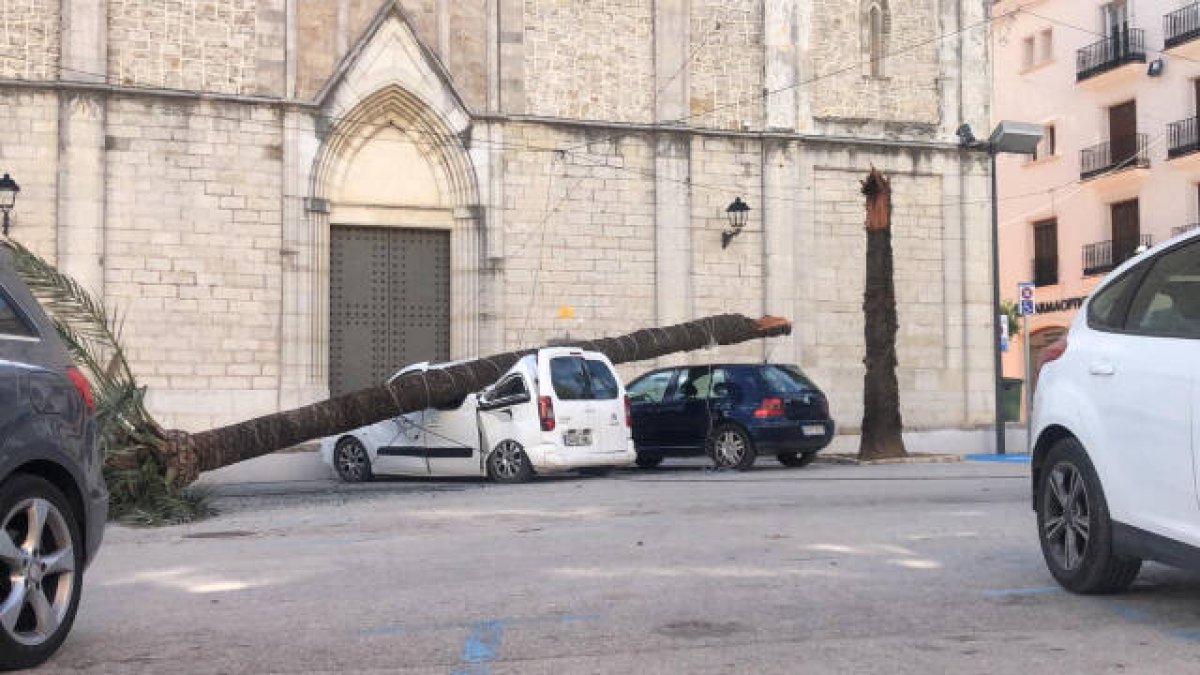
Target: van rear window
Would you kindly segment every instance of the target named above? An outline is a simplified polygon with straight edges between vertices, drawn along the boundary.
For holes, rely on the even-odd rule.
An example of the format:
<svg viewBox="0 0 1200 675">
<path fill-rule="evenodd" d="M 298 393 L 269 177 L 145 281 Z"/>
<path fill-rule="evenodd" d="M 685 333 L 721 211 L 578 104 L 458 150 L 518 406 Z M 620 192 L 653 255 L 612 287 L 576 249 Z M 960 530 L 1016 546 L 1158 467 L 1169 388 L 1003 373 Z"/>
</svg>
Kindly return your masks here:
<svg viewBox="0 0 1200 675">
<path fill-rule="evenodd" d="M 618 398 L 620 387 L 610 368 L 604 362 L 590 359 L 586 361 L 590 382 L 592 399 L 609 400 Z"/>
<path fill-rule="evenodd" d="M 560 400 L 585 400 L 590 398 L 588 386 L 588 380 L 584 365 L 584 359 L 577 357 L 557 357 L 550 360 L 551 379 L 552 385 L 556 394 Z"/>
<path fill-rule="evenodd" d="M 560 400 L 610 400 L 619 397 L 620 386 L 610 368 L 602 361 L 585 359 L 580 357 L 557 357 L 550 360 L 551 382 L 555 392 Z"/>
</svg>

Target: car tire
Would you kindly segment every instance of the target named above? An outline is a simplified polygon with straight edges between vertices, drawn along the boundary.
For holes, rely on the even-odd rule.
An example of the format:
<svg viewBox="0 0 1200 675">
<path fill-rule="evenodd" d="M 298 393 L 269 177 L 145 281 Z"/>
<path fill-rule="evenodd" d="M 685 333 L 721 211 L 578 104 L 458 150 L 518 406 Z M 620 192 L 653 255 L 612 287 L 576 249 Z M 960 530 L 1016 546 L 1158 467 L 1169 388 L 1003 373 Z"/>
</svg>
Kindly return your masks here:
<svg viewBox="0 0 1200 675">
<path fill-rule="evenodd" d="M 662 456 L 648 455 L 639 453 L 636 457 L 635 462 L 636 466 L 642 469 L 654 469 L 660 466 L 664 459 Z"/>
<path fill-rule="evenodd" d="M 0 619 L 0 670 L 31 668 L 41 664 L 55 652 L 67 637 L 77 612 L 82 584 L 85 546 L 76 514 L 61 491 L 49 482 L 37 476 L 19 474 L 9 479 L 0 488 L 0 609 L 10 605 L 17 613 L 15 625 Z M 36 534 L 30 531 L 30 519 L 41 519 L 41 526 Z M 35 613 L 34 602 L 44 609 L 40 617 Z"/>
<path fill-rule="evenodd" d="M 817 451 L 811 451 L 800 453 L 781 453 L 777 455 L 778 462 L 787 467 L 799 468 L 807 466 L 815 460 L 817 455 Z"/>
<path fill-rule="evenodd" d="M 716 427 L 711 431 L 706 441 L 706 449 L 715 466 L 727 469 L 746 470 L 752 467 L 756 458 L 756 451 L 751 438 L 742 428 L 731 424 L 724 424 Z"/>
<path fill-rule="evenodd" d="M 1057 442 L 1050 450 L 1040 476 L 1037 497 L 1037 518 L 1039 539 L 1045 561 L 1050 572 L 1064 588 L 1079 594 L 1107 594 L 1120 592 L 1128 588 L 1140 571 L 1142 560 L 1115 555 L 1112 544 L 1112 523 L 1100 481 L 1082 445 L 1075 438 L 1066 438 Z"/>
<path fill-rule="evenodd" d="M 373 474 L 369 454 L 361 441 L 353 436 L 348 436 L 339 440 L 335 446 L 333 457 L 334 468 L 340 480 L 349 483 L 367 482 L 373 479 Z"/>
<path fill-rule="evenodd" d="M 530 480 L 534 473 L 532 465 L 522 446 L 514 440 L 505 440 L 498 444 L 494 450 L 489 454 L 487 461 L 487 469 L 489 477 L 495 482 L 508 484 L 526 482 Z"/>
</svg>

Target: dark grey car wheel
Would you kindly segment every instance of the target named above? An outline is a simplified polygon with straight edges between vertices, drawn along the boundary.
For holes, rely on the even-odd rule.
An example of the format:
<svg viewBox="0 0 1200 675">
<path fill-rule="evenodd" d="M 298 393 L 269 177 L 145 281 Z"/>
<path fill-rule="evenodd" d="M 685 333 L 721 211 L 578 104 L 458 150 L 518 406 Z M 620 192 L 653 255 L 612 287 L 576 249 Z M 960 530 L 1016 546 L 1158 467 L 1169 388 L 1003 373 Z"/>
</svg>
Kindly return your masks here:
<svg viewBox="0 0 1200 675">
<path fill-rule="evenodd" d="M 812 463 L 817 458 L 817 451 L 811 451 L 800 453 L 781 453 L 777 455 L 778 462 L 787 467 L 804 467 Z"/>
<path fill-rule="evenodd" d="M 708 436 L 706 447 L 709 455 L 717 467 L 740 470 L 746 470 L 753 466 L 756 458 L 756 452 L 751 437 L 741 428 L 731 424 L 723 424 L 713 429 Z"/>
<path fill-rule="evenodd" d="M 368 452 L 362 442 L 353 437 L 344 437 L 337 442 L 334 452 L 334 467 L 339 478 L 346 482 L 354 483 L 368 481 L 374 478 Z"/>
<path fill-rule="evenodd" d="M 30 668 L 44 662 L 64 641 L 73 623 L 78 606 L 82 578 L 84 546 L 76 516 L 60 490 L 42 478 L 29 475 L 17 475 L 0 487 L 0 669 Z"/>
<path fill-rule="evenodd" d="M 1142 560 L 1115 555 L 1112 544 L 1112 523 L 1099 479 L 1081 444 L 1074 438 L 1059 440 L 1050 451 L 1039 477 L 1037 520 L 1043 556 L 1050 572 L 1062 586 L 1076 593 L 1097 594 L 1120 592 L 1131 584 L 1140 570 Z"/>
</svg>

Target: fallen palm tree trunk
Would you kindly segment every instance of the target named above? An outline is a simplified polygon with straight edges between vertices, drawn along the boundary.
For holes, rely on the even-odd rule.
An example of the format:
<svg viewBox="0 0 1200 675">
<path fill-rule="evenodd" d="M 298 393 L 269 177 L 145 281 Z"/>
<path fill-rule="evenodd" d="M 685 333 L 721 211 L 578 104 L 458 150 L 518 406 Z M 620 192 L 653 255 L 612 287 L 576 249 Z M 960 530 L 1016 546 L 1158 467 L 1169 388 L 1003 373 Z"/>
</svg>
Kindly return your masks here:
<svg viewBox="0 0 1200 675">
<path fill-rule="evenodd" d="M 451 405 L 497 381 L 516 361 L 535 350 L 520 350 L 402 376 L 392 382 L 302 407 L 195 434 L 171 431 L 161 453 L 165 468 L 184 484 L 193 481 L 200 473 L 236 463 L 314 439 L 337 434 L 403 414 L 437 406 Z M 727 345 L 791 333 L 791 323 L 775 316 L 754 320 L 731 313 L 662 328 L 643 329 L 624 336 L 571 343 L 580 348 L 604 353 L 614 364 L 645 360 L 715 345 Z"/>
</svg>

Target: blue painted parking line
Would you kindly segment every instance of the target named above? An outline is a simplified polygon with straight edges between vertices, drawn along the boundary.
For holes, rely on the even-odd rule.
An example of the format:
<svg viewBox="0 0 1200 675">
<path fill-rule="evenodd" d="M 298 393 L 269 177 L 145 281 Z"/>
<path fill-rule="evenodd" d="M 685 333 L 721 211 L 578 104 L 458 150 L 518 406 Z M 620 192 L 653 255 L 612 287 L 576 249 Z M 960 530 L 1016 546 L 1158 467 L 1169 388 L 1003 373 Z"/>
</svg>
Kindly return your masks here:
<svg viewBox="0 0 1200 675">
<path fill-rule="evenodd" d="M 491 675 L 491 662 L 498 656 L 504 628 L 506 622 L 502 620 L 491 620 L 477 623 L 472 628 L 465 642 L 460 658 L 460 664 L 452 671 L 453 675 Z"/>
<path fill-rule="evenodd" d="M 1030 454 L 1022 453 L 1006 454 L 1002 455 L 996 454 L 971 454 L 965 455 L 965 459 L 969 461 L 994 462 L 1005 463 L 1029 463 L 1031 458 Z"/>
</svg>

